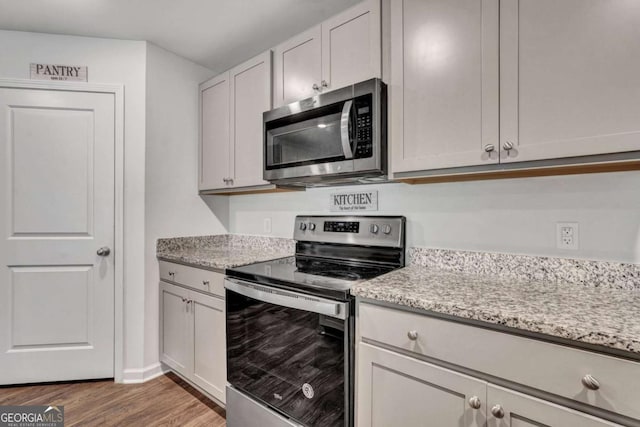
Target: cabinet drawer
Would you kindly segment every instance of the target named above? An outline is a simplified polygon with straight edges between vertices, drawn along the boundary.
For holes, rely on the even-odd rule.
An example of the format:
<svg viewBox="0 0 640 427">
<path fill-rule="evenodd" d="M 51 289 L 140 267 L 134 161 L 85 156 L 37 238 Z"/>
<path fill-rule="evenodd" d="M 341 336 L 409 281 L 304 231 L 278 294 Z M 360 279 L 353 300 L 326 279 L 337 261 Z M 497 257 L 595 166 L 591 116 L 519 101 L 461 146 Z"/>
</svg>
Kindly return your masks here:
<svg viewBox="0 0 640 427">
<path fill-rule="evenodd" d="M 360 303 L 358 321 L 362 338 L 376 341 L 487 374 L 634 418 L 640 419 L 640 387 L 640 363 L 564 346 L 444 320 L 423 315 L 364 303 Z M 589 390 L 581 381 L 587 374 L 599 381 L 599 390 Z"/>
<path fill-rule="evenodd" d="M 160 261 L 160 279 L 166 281 L 177 283 L 202 292 L 208 292 L 220 296 L 224 296 L 224 274 L 211 271 L 168 262 L 164 261 Z"/>
</svg>

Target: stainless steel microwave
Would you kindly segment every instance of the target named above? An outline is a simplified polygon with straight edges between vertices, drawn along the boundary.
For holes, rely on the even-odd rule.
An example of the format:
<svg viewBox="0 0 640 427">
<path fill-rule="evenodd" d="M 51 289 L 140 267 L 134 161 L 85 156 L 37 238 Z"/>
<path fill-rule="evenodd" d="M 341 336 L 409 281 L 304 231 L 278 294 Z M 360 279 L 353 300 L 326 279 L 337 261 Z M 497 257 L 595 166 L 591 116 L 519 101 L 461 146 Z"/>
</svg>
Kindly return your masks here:
<svg viewBox="0 0 640 427">
<path fill-rule="evenodd" d="M 373 79 L 322 94 L 263 113 L 264 141 L 264 179 L 276 184 L 298 186 L 332 185 L 386 180 L 387 174 L 387 87 L 380 79 Z"/>
</svg>

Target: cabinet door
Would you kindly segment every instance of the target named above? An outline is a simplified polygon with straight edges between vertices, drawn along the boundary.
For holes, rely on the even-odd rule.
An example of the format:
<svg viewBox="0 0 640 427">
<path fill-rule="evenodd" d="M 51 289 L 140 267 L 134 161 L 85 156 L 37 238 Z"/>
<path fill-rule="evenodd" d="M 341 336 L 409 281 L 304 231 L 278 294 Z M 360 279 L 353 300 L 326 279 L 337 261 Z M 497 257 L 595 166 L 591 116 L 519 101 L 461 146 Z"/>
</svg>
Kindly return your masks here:
<svg viewBox="0 0 640 427">
<path fill-rule="evenodd" d="M 322 23 L 322 79 L 327 85 L 326 90 L 336 89 L 368 79 L 381 76 L 381 33 L 380 0 L 368 0 Z"/>
<path fill-rule="evenodd" d="M 361 427 L 372 427 L 401 426 L 405 427 L 422 426 L 457 426 L 461 427 L 484 426 L 486 421 L 486 383 L 482 381 L 460 374 L 402 355 L 360 342 L 358 349 L 357 404 L 357 417 L 356 424 Z M 478 409 L 471 408 L 469 402 L 472 398 L 480 403 Z"/>
<path fill-rule="evenodd" d="M 542 427 L 546 426 L 553 427 L 610 427 L 619 425 L 580 412 L 500 387 L 489 384 L 487 396 L 488 408 L 488 427 Z"/>
<path fill-rule="evenodd" d="M 271 108 L 271 51 L 268 51 L 236 67 L 230 71 L 230 102 L 231 120 L 230 137 L 231 143 L 230 162 L 231 168 L 230 175 L 233 179 L 232 187 L 243 187 L 269 184 L 263 179 L 263 113 Z"/>
<path fill-rule="evenodd" d="M 640 3 L 636 0 L 501 0 L 500 54 L 501 68 L 501 162 L 514 162 L 640 150 L 640 18 Z M 514 144 L 514 148 L 508 151 L 503 150 L 506 143 Z"/>
<path fill-rule="evenodd" d="M 499 41 L 499 13 L 498 0 L 400 0 L 391 4 L 391 107 L 392 163 L 393 173 L 497 163 L 498 155 Z"/>
<path fill-rule="evenodd" d="M 229 143 L 229 127 L 230 123 L 229 110 L 229 73 L 227 72 L 200 85 L 200 139 L 199 162 L 199 190 L 207 190 L 227 188 L 226 181 L 230 176 L 229 166 L 230 162 Z"/>
<path fill-rule="evenodd" d="M 193 329 L 193 374 L 192 379 L 194 383 L 225 404 L 226 369 L 225 308 L 224 300 L 195 292 L 190 292 L 190 309 L 192 313 Z"/>
<path fill-rule="evenodd" d="M 316 93 L 313 88 L 313 84 L 320 86 L 321 82 L 321 27 L 317 26 L 277 46 L 274 51 L 275 79 L 275 93 L 274 100 L 275 106 L 280 106 L 312 96 Z"/>
<path fill-rule="evenodd" d="M 188 292 L 186 289 L 160 281 L 160 360 L 168 366 L 180 373 L 186 376 L 190 374 L 192 367 L 191 357 L 192 351 L 190 347 L 190 328 L 191 318 L 187 310 Z"/>
</svg>

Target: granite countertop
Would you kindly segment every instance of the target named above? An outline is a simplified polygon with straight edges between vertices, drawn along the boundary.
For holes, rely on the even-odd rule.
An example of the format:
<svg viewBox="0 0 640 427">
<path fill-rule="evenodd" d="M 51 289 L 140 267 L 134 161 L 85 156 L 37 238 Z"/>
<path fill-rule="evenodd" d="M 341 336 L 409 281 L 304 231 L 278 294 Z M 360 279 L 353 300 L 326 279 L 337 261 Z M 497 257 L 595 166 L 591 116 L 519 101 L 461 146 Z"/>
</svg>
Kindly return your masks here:
<svg viewBox="0 0 640 427">
<path fill-rule="evenodd" d="M 198 267 L 223 271 L 229 268 L 293 255 L 295 251 L 295 242 L 290 239 L 255 236 L 229 235 L 215 235 L 211 236 L 185 237 L 165 239 L 159 239 L 157 243 L 157 258 L 161 260 L 180 263 Z"/>
<path fill-rule="evenodd" d="M 620 264 L 618 269 L 619 275 L 624 276 L 624 287 L 607 286 L 597 283 L 593 287 L 583 283 L 571 283 L 537 279 L 529 277 L 514 277 L 513 273 L 504 276 L 481 273 L 473 273 L 462 268 L 454 268 L 431 262 L 426 265 L 414 264 L 354 286 L 350 293 L 359 297 L 461 318 L 488 323 L 604 347 L 633 353 L 636 358 L 640 353 L 640 292 L 636 289 L 628 289 L 629 277 L 635 277 L 639 266 L 628 264 Z M 412 253 L 409 258 L 420 261 L 419 254 Z M 536 270 L 531 266 L 529 273 Z M 573 268 L 580 268 L 579 262 Z"/>
</svg>

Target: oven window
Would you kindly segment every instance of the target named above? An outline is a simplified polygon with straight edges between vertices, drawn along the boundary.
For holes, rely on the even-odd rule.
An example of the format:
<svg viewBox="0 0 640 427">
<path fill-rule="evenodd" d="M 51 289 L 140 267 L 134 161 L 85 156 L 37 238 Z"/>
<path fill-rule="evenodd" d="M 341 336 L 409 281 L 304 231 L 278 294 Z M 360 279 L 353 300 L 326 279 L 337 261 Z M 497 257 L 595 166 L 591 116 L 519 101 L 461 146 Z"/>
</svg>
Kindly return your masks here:
<svg viewBox="0 0 640 427">
<path fill-rule="evenodd" d="M 345 350 L 344 321 L 309 312 L 266 303 L 226 290 L 227 316 L 227 380 L 235 387 L 303 424 L 310 426 L 345 426 Z"/>
</svg>

